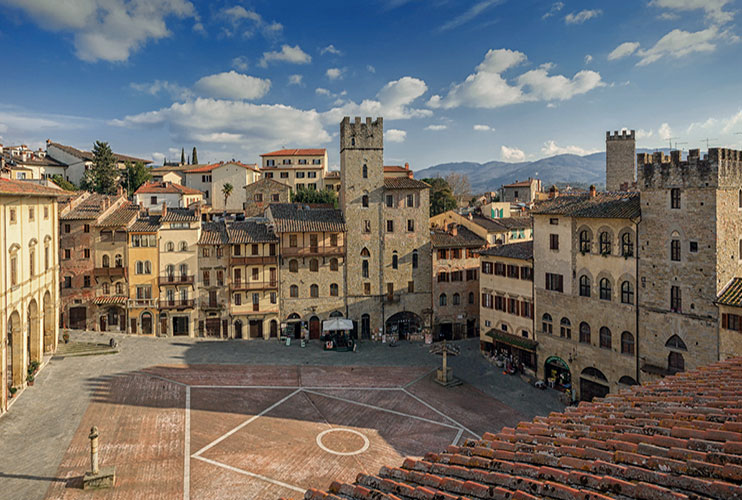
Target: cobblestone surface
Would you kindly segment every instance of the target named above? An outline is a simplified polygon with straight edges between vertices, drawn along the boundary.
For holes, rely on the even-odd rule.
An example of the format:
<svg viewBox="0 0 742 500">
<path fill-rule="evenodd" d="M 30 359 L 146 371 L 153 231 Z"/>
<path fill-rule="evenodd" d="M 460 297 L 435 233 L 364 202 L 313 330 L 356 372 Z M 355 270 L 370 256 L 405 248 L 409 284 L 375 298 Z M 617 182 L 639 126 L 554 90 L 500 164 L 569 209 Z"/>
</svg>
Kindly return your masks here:
<svg viewBox="0 0 742 500">
<path fill-rule="evenodd" d="M 24 392 L 7 414 L 0 418 L 0 496 L 5 500 L 31 500 L 43 498 L 52 483 L 66 481 L 56 477 L 58 468 L 90 402 L 110 376 L 138 370 L 155 365 L 176 364 L 316 365 L 323 366 L 361 365 L 378 366 L 429 366 L 434 369 L 441 359 L 428 353 L 428 346 L 402 343 L 393 348 L 379 343 L 362 343 L 356 353 L 323 351 L 318 341 L 303 349 L 297 345 L 287 347 L 276 342 L 256 341 L 208 341 L 193 339 L 149 338 L 110 334 L 104 335 L 78 332 L 72 334 L 73 340 L 105 342 L 112 337 L 116 338 L 121 352 L 115 355 L 53 358 L 37 378 L 35 385 Z M 544 415 L 562 408 L 554 391 L 538 391 L 517 378 L 501 374 L 501 369 L 489 364 L 479 353 L 477 340 L 461 341 L 461 356 L 449 359 L 456 375 L 475 387 L 499 400 L 528 419 L 536 415 Z M 499 430 L 503 423 L 491 422 L 493 431 Z"/>
</svg>

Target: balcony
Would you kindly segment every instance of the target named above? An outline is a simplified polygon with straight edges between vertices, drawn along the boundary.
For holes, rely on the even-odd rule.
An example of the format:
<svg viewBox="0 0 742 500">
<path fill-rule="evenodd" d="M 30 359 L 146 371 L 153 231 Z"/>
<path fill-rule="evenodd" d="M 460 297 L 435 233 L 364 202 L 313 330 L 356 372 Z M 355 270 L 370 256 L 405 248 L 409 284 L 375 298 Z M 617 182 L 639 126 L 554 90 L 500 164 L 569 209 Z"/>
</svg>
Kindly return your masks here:
<svg viewBox="0 0 742 500">
<path fill-rule="evenodd" d="M 277 264 L 277 256 L 230 256 L 230 265 L 250 265 Z"/>
<path fill-rule="evenodd" d="M 97 277 L 125 277 L 127 273 L 125 267 L 94 267 L 94 276 Z"/>
<path fill-rule="evenodd" d="M 277 289 L 278 285 L 277 280 L 272 281 L 249 281 L 231 282 L 229 286 L 230 290 L 235 291 L 265 290 L 273 289 Z"/>
<path fill-rule="evenodd" d="M 321 256 L 342 256 L 345 252 L 345 245 L 341 246 L 320 246 L 298 247 L 282 247 L 281 252 L 284 257 Z"/>
<path fill-rule="evenodd" d="M 278 304 L 257 305 L 250 303 L 245 303 L 238 305 L 231 303 L 230 306 L 230 313 L 233 314 L 258 315 L 262 315 L 272 313 L 278 313 Z"/>
<path fill-rule="evenodd" d="M 174 309 L 178 310 L 187 309 L 192 309 L 194 306 L 194 299 L 174 299 L 170 300 L 166 299 L 159 302 L 159 309 Z"/>
<path fill-rule="evenodd" d="M 157 308 L 158 299 L 150 298 L 134 298 L 128 300 L 128 308 Z"/>
<path fill-rule="evenodd" d="M 202 299 L 200 302 L 200 308 L 206 310 L 219 310 L 224 309 L 225 305 L 225 300 L 218 300 L 214 301 L 207 299 Z"/>
<path fill-rule="evenodd" d="M 167 275 L 161 275 L 159 281 L 160 286 L 171 285 L 194 285 L 194 275 Z"/>
</svg>

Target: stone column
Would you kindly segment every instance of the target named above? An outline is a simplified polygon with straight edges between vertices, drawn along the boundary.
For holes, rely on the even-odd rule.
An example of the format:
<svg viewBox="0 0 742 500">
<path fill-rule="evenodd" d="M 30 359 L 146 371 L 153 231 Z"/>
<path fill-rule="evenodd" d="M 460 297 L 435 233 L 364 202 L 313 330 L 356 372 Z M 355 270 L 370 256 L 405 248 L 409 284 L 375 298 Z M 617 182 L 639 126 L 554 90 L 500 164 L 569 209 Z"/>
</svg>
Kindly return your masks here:
<svg viewBox="0 0 742 500">
<path fill-rule="evenodd" d="M 98 439 L 99 435 L 97 427 L 93 426 L 90 433 L 89 438 L 91 442 L 91 470 L 92 474 L 96 475 L 99 473 L 98 450 Z"/>
</svg>

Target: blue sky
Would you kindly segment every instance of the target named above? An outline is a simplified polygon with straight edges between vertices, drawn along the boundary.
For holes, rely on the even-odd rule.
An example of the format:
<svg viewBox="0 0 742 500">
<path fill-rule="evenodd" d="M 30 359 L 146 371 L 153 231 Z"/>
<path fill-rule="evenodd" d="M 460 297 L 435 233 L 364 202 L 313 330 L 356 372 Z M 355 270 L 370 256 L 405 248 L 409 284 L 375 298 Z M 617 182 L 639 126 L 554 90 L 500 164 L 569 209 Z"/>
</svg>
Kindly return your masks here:
<svg viewBox="0 0 742 500">
<path fill-rule="evenodd" d="M 0 143 L 39 146 L 47 139 L 88 149 L 96 139 L 110 141 L 115 151 L 163 161 L 197 145 L 201 162 L 235 158 L 247 162 L 258 162 L 260 153 L 283 147 L 328 147 L 331 165 L 338 165 L 338 124 L 343 115 L 380 115 L 385 117 L 387 164 L 409 162 L 415 170 L 448 161 L 528 160 L 565 152 L 581 154 L 604 149 L 605 131 L 631 127 L 639 131 L 638 147 L 667 147 L 671 140 L 683 148 L 723 146 L 742 149 L 742 45 L 737 21 L 741 0 L 544 1 L 526 0 L 393 0 L 294 2 L 285 1 L 91 0 L 0 0 L 0 46 L 6 70 L 0 88 Z"/>
</svg>

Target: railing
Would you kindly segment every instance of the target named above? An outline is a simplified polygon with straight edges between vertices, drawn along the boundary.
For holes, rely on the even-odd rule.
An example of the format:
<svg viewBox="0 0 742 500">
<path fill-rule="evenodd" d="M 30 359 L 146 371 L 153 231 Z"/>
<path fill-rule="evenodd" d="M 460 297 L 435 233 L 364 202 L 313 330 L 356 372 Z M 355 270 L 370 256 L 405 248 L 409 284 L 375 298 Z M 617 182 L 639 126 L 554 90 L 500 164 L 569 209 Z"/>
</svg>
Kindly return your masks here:
<svg viewBox="0 0 742 500">
<path fill-rule="evenodd" d="M 194 307 L 194 299 L 174 299 L 170 300 L 166 299 L 164 300 L 160 300 L 159 305 L 159 309 L 189 309 Z"/>
<path fill-rule="evenodd" d="M 256 290 L 277 289 L 278 285 L 277 280 L 271 281 L 249 281 L 231 282 L 229 286 L 231 290 L 239 291 L 242 290 Z"/>
<path fill-rule="evenodd" d="M 169 275 L 171 274 L 160 275 L 159 284 L 162 285 L 171 285 L 188 284 L 193 285 L 194 281 L 194 275 L 185 275 L 177 274 Z"/>
<path fill-rule="evenodd" d="M 249 265 L 272 264 L 277 264 L 277 256 L 230 256 L 230 265 Z"/>
<path fill-rule="evenodd" d="M 223 309 L 225 306 L 225 301 L 223 300 L 212 301 L 208 299 L 202 299 L 200 302 L 200 308 L 205 309 Z"/>
<path fill-rule="evenodd" d="M 126 267 L 94 267 L 94 276 L 98 277 L 99 276 L 113 277 L 122 276 L 126 275 Z"/>
<path fill-rule="evenodd" d="M 158 299 L 152 298 L 133 298 L 128 300 L 128 305 L 130 308 L 153 307 L 157 307 Z"/>
<path fill-rule="evenodd" d="M 282 247 L 281 250 L 282 255 L 287 257 L 292 256 L 321 256 L 344 255 L 345 251 L 345 245 L 340 245 L 338 246 L 319 246 L 297 247 Z"/>
<path fill-rule="evenodd" d="M 238 305 L 232 303 L 230 305 L 230 312 L 234 314 L 248 314 L 246 315 L 255 314 L 278 313 L 278 304 L 270 304 L 262 306 L 255 307 L 256 305 L 249 302 Z"/>
</svg>

